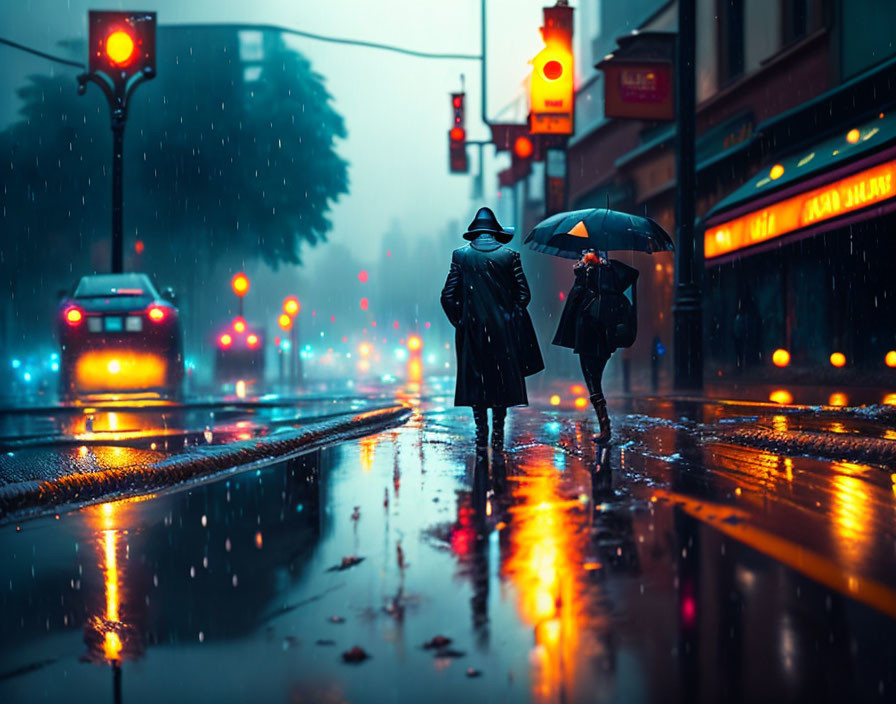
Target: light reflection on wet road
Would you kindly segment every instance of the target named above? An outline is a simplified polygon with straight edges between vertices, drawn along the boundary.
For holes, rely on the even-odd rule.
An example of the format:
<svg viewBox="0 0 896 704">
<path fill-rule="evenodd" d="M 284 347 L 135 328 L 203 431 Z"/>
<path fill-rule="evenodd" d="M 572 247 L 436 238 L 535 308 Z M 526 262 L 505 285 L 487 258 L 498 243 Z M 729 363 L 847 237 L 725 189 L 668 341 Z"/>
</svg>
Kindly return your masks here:
<svg viewBox="0 0 896 704">
<path fill-rule="evenodd" d="M 0 529 L 0 700 L 13 701 L 150 701 L 702 701 L 889 701 L 896 690 L 896 499 L 888 473 L 877 467 L 782 456 L 697 436 L 728 412 L 666 403 L 617 421 L 619 440 L 607 454 L 595 457 L 589 416 L 525 409 L 512 413 L 507 469 L 477 467 L 470 451 L 471 423 L 465 411 L 424 405 L 407 426 L 276 466 L 163 496 L 106 504 Z M 372 656 L 361 664 L 345 664 L 340 655 L 357 644 Z M 440 648 L 422 648 L 437 634 L 453 640 Z M 762 422 L 781 423 L 772 410 Z"/>
</svg>

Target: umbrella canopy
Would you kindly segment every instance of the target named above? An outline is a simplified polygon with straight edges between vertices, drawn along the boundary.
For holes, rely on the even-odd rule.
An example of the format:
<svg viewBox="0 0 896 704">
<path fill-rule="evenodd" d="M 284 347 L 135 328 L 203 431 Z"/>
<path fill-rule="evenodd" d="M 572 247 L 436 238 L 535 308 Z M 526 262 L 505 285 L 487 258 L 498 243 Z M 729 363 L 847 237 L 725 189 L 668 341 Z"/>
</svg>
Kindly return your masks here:
<svg viewBox="0 0 896 704">
<path fill-rule="evenodd" d="M 539 223 L 526 238 L 525 242 L 534 250 L 557 256 L 574 259 L 579 258 L 583 250 L 592 249 L 604 251 L 615 250 L 639 251 L 651 253 L 662 251 L 674 251 L 674 244 L 668 233 L 652 218 L 636 216 L 608 209 L 585 209 L 556 214 Z"/>
</svg>

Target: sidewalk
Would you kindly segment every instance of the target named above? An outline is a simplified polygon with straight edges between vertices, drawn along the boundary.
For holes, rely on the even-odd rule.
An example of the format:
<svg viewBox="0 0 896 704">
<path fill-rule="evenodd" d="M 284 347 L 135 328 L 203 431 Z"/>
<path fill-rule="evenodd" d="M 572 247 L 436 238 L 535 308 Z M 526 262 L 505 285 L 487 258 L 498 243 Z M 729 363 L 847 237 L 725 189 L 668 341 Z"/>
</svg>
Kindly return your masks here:
<svg viewBox="0 0 896 704">
<path fill-rule="evenodd" d="M 0 524 L 48 512 L 59 512 L 76 506 L 113 498 L 121 499 L 165 490 L 182 483 L 200 481 L 284 461 L 335 442 L 369 435 L 404 423 L 411 414 L 410 407 L 402 405 L 380 408 L 311 423 L 293 428 L 283 428 L 270 436 L 218 445 L 187 446 L 183 451 L 158 459 L 105 468 L 89 462 L 91 451 L 85 447 L 82 464 L 72 463 L 70 474 L 53 480 L 40 479 L 40 467 L 31 467 L 34 478 L 0 486 Z M 123 459 L 130 456 L 121 452 Z"/>
<path fill-rule="evenodd" d="M 890 472 L 896 471 L 896 393 L 890 390 L 861 387 L 792 386 L 780 387 L 764 384 L 708 384 L 701 392 L 632 393 L 607 392 L 611 417 L 615 430 L 659 421 L 691 434 L 698 443 L 725 443 L 785 456 L 800 456 L 873 465 Z M 592 422 L 593 413 L 582 382 L 557 382 L 530 396 L 530 404 L 546 409 L 554 409 L 561 414 L 576 414 Z"/>
</svg>

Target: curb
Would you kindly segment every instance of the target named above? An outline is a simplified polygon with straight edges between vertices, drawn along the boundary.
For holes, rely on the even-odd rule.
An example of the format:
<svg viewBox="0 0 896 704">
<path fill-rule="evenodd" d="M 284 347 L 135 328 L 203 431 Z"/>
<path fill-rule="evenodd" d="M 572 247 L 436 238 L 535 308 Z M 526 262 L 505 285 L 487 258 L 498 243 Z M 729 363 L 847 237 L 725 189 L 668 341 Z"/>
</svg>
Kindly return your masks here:
<svg viewBox="0 0 896 704">
<path fill-rule="evenodd" d="M 834 460 L 842 460 L 857 461 L 881 465 L 891 465 L 896 463 L 896 442 L 887 439 L 828 433 L 817 433 L 808 431 L 794 432 L 782 432 L 766 429 L 742 429 L 719 434 L 718 440 L 755 447 L 780 454 L 804 454 Z"/>
<path fill-rule="evenodd" d="M 339 441 L 358 438 L 404 424 L 412 410 L 405 406 L 392 406 L 325 421 L 254 440 L 237 442 L 219 446 L 197 447 L 155 463 L 72 475 L 53 481 L 28 481 L 0 487 L 0 525 L 9 522 L 12 517 L 23 518 L 76 506 L 113 496 L 116 500 L 170 488 L 185 482 L 221 476 L 263 466 L 288 459 Z"/>
</svg>

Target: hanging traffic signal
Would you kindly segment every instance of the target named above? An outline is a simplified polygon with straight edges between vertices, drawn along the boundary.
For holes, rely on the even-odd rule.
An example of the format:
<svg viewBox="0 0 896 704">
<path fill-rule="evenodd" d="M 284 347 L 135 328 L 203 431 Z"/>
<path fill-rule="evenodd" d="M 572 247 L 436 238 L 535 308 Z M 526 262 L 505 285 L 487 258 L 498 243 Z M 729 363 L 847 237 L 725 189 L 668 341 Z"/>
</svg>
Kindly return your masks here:
<svg viewBox="0 0 896 704">
<path fill-rule="evenodd" d="M 448 134 L 449 142 L 449 173 L 467 173 L 469 169 L 466 147 L 466 134 L 464 125 L 465 119 L 465 93 L 451 93 L 453 116 L 453 122 Z"/>
<path fill-rule="evenodd" d="M 142 73 L 144 78 L 152 78 L 155 73 L 155 48 L 156 12 L 142 12 L 94 11 L 90 10 L 89 15 L 89 73 L 103 72 L 116 83 L 125 82 L 135 74 Z"/>
<path fill-rule="evenodd" d="M 517 158 L 524 159 L 529 159 L 533 154 L 534 150 L 534 146 L 531 138 L 525 135 L 517 137 L 513 145 L 513 153 Z"/>
<path fill-rule="evenodd" d="M 530 133 L 535 134 L 548 134 L 571 135 L 573 130 L 574 96 L 574 58 L 572 46 L 573 24 L 573 9 L 560 0 L 556 6 L 543 8 L 544 24 L 541 30 L 545 48 L 532 59 L 533 68 L 530 83 Z"/>
</svg>

